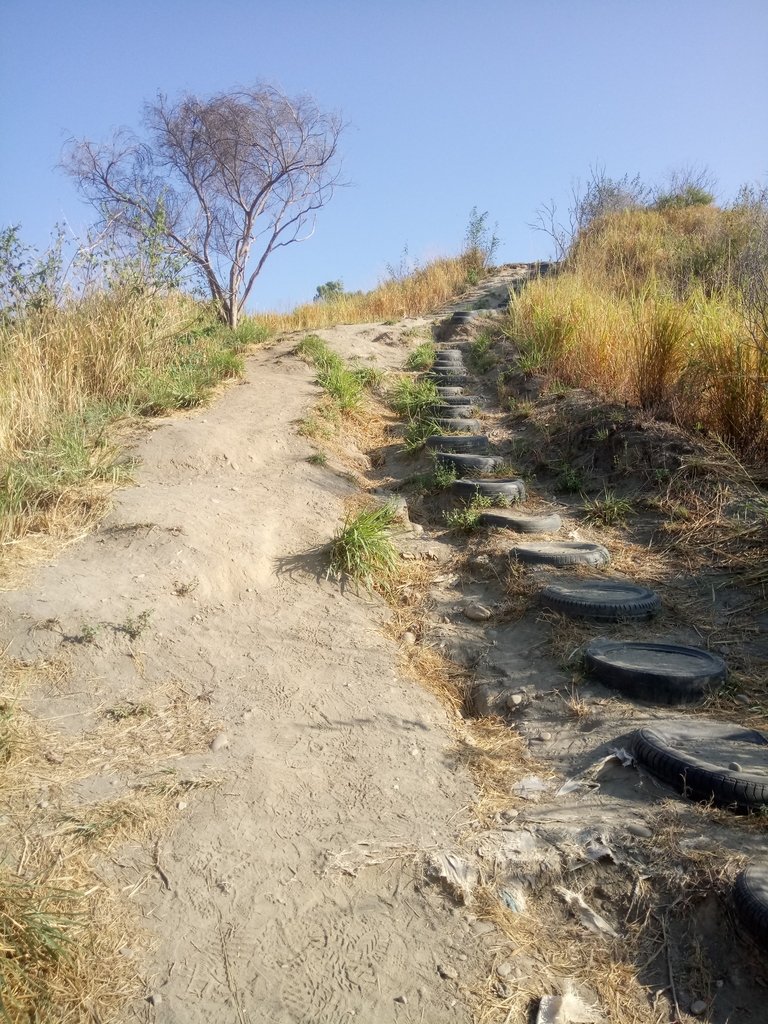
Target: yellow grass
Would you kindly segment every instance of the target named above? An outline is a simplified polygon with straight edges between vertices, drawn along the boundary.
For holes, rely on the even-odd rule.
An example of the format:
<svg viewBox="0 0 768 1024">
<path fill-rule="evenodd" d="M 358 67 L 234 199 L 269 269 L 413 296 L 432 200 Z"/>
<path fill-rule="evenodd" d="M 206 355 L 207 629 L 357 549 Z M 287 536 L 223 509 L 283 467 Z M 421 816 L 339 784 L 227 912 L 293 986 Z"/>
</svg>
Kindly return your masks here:
<svg viewBox="0 0 768 1024">
<path fill-rule="evenodd" d="M 467 283 L 467 274 L 470 269 L 466 257 L 436 259 L 407 277 L 387 280 L 370 292 L 345 294 L 326 302 L 309 303 L 298 307 L 290 313 L 262 313 L 253 318 L 258 323 L 275 332 L 324 328 L 341 323 L 356 323 L 391 320 L 395 321 L 410 316 L 417 316 L 430 312 L 455 297 Z"/>
</svg>

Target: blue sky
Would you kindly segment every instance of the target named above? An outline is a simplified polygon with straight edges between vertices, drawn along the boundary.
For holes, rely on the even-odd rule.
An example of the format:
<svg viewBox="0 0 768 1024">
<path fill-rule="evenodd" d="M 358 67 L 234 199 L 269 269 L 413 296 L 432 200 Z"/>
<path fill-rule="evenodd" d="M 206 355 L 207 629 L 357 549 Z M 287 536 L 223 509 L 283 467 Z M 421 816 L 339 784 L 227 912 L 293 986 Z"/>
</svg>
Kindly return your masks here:
<svg viewBox="0 0 768 1024">
<path fill-rule="evenodd" d="M 57 166 L 64 141 L 72 136 L 104 140 L 120 125 L 138 127 L 142 103 L 160 90 L 173 96 L 186 90 L 203 95 L 266 78 L 290 93 L 310 92 L 322 107 L 340 110 L 349 124 L 343 144 L 345 175 L 351 182 L 321 214 L 312 240 L 277 252 L 256 284 L 253 306 L 284 308 L 313 296 L 317 284 L 340 277 L 348 289 L 371 288 L 405 247 L 420 260 L 459 249 L 471 207 L 488 210 L 502 240 L 498 260 L 529 260 L 549 255 L 548 240 L 528 227 L 541 203 L 553 198 L 566 205 L 571 182 L 599 163 L 611 176 L 637 172 L 654 182 L 681 165 L 708 166 L 728 199 L 742 182 L 768 178 L 768 1 L 760 0 L 514 0 L 354 0 L 68 0 L 4 0 L 0 8 L 0 88 L 2 92 L 0 168 L 0 224 L 21 223 L 25 238 L 41 245 L 57 220 L 81 230 L 90 214 Z"/>
</svg>

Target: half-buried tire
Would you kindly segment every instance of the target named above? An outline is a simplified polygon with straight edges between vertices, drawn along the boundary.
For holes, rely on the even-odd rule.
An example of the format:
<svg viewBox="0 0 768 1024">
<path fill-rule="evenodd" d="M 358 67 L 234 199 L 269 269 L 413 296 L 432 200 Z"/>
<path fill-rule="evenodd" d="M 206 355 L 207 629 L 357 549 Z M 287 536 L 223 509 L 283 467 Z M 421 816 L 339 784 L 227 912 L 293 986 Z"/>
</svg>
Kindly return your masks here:
<svg viewBox="0 0 768 1024">
<path fill-rule="evenodd" d="M 768 861 L 751 865 L 738 875 L 734 884 L 733 897 L 737 913 L 746 930 L 763 946 L 768 947 Z"/>
<path fill-rule="evenodd" d="M 658 596 L 648 588 L 612 580 L 569 580 L 563 579 L 543 587 L 539 597 L 540 606 L 574 618 L 581 618 L 609 622 L 628 620 L 646 620 L 661 610 Z"/>
<path fill-rule="evenodd" d="M 710 802 L 738 813 L 745 813 L 768 806 L 768 738 L 760 732 L 745 729 L 733 724 L 707 721 L 686 720 L 678 722 L 671 722 L 652 728 L 641 728 L 632 735 L 632 748 L 636 759 L 661 781 L 671 786 L 679 793 L 695 801 Z"/>
<path fill-rule="evenodd" d="M 463 388 L 460 386 L 438 386 L 436 388 L 438 395 L 444 398 L 449 398 L 461 396 L 463 395 Z"/>
<path fill-rule="evenodd" d="M 584 651 L 585 666 L 589 674 L 606 685 L 632 698 L 663 704 L 676 704 L 701 700 L 726 678 L 727 668 L 723 659 L 700 648 L 657 642 L 628 642 L 597 638 L 587 644 Z"/>
<path fill-rule="evenodd" d="M 504 478 L 486 480 L 455 480 L 451 487 L 454 493 L 469 500 L 476 495 L 480 495 L 498 500 L 519 501 L 525 500 L 526 494 L 524 482 L 520 479 Z"/>
<path fill-rule="evenodd" d="M 463 474 L 475 472 L 480 473 L 490 473 L 502 466 L 505 461 L 499 456 L 487 456 L 459 453 L 443 452 L 435 453 L 435 460 L 440 465 L 452 468 L 459 474 Z"/>
<path fill-rule="evenodd" d="M 580 564 L 594 566 L 601 566 L 610 562 L 610 555 L 607 549 L 601 545 L 587 542 L 560 541 L 541 543 L 521 543 L 512 548 L 510 554 L 519 561 L 530 563 L 563 566 Z M 535 532 L 556 532 L 552 530 Z M 559 516 L 549 517 L 555 518 L 559 521 Z"/>
<path fill-rule="evenodd" d="M 443 419 L 449 419 L 453 418 L 467 421 L 474 420 L 475 414 L 471 405 L 446 405 L 442 404 L 431 407 L 430 411 L 433 415 Z"/>
<path fill-rule="evenodd" d="M 481 513 L 478 518 L 478 525 L 509 529 L 519 533 L 533 534 L 538 533 L 555 533 L 562 527 L 562 521 L 560 515 L 552 514 L 543 516 L 523 515 L 515 512 L 499 511 L 487 511 Z"/>
<path fill-rule="evenodd" d="M 439 417 L 435 420 L 439 426 L 447 430 L 470 431 L 480 431 L 483 425 L 481 421 L 474 419 L 451 417 Z"/>
<path fill-rule="evenodd" d="M 446 452 L 484 453 L 488 451 L 489 445 L 487 436 L 482 434 L 473 435 L 434 435 L 426 438 L 426 446 L 431 449 Z"/>
<path fill-rule="evenodd" d="M 442 394 L 443 391 L 461 390 L 462 389 L 442 388 L 437 388 L 438 392 L 442 400 L 442 405 L 450 406 L 458 408 L 463 407 L 470 407 L 474 405 L 479 404 L 481 400 L 479 396 L 468 395 L 460 394 L 456 395 L 450 394 Z"/>
</svg>

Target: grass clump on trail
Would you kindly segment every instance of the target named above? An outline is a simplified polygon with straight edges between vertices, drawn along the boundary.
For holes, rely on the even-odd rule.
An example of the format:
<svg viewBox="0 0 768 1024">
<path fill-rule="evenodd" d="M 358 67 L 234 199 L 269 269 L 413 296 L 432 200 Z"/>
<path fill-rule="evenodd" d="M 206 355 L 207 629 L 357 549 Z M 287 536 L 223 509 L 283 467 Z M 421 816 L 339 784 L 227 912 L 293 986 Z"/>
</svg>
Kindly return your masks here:
<svg viewBox="0 0 768 1024">
<path fill-rule="evenodd" d="M 347 576 L 370 589 L 387 590 L 397 573 L 397 553 L 390 539 L 390 532 L 397 519 L 397 510 L 390 504 L 369 507 L 348 515 L 341 529 L 333 539 L 330 550 L 329 574 L 337 578 Z"/>
<path fill-rule="evenodd" d="M 427 380 L 417 380 L 411 377 L 402 377 L 396 381 L 389 394 L 389 403 L 392 409 L 400 416 L 413 417 L 420 415 L 441 402 L 435 383 Z"/>
<path fill-rule="evenodd" d="M 351 368 L 316 335 L 309 335 L 300 342 L 295 353 L 313 363 L 317 370 L 317 383 L 325 391 L 329 404 L 326 408 L 319 410 L 326 419 L 331 418 L 334 413 L 349 414 L 360 408 L 366 388 L 376 387 L 381 383 L 383 375 L 381 371 L 370 368 Z"/>
<path fill-rule="evenodd" d="M 455 508 L 447 511 L 444 515 L 445 522 L 449 529 L 462 531 L 468 533 L 475 531 L 479 526 L 479 519 L 483 512 L 491 508 L 494 504 L 492 498 L 484 495 L 476 495 L 468 502 L 464 502 Z"/>
<path fill-rule="evenodd" d="M 409 354 L 405 365 L 406 369 L 416 371 L 429 369 L 434 363 L 436 352 L 436 347 L 433 342 L 428 341 L 421 344 Z"/>
<path fill-rule="evenodd" d="M 535 279 L 512 300 L 506 332 L 519 348 L 522 371 L 551 375 L 565 386 L 587 388 L 606 398 L 636 406 L 688 428 L 717 436 L 750 462 L 768 458 L 768 227 L 768 193 L 745 190 L 732 205 L 721 209 L 705 201 L 708 195 L 682 190 L 678 197 L 665 194 L 654 202 L 638 200 L 618 209 L 591 208 L 583 200 L 576 220 L 581 226 L 568 247 L 559 274 Z"/>
</svg>

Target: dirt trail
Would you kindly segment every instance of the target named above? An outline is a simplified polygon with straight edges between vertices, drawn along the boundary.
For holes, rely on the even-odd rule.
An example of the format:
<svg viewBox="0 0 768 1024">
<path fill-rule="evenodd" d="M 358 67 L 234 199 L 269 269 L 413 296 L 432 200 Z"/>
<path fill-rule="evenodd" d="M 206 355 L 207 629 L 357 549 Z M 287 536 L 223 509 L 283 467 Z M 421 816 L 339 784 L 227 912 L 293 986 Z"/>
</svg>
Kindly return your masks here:
<svg viewBox="0 0 768 1024">
<path fill-rule="evenodd" d="M 398 674 L 396 647 L 379 632 L 386 609 L 325 579 L 323 558 L 304 554 L 327 541 L 342 514 L 341 499 L 353 490 L 347 481 L 305 461 L 312 450 L 294 429 L 317 395 L 310 370 L 290 354 L 290 341 L 250 358 L 246 380 L 201 414 L 163 420 L 139 446 L 136 485 L 117 494 L 114 510 L 99 530 L 37 573 L 23 589 L 0 596 L 0 641 L 10 656 L 28 662 L 67 656 L 70 682 L 30 692 L 23 703 L 58 734 L 64 758 L 70 745 L 95 730 L 104 710 L 125 701 L 149 701 L 171 682 L 208 704 L 210 727 L 205 739 L 229 744 L 215 751 L 206 747 L 172 761 L 178 779 L 219 778 L 220 784 L 182 800 L 178 823 L 156 844 L 129 844 L 115 853 L 102 870 L 115 887 L 131 892 L 156 940 L 149 973 L 149 1001 L 135 1005 L 129 1018 L 181 1024 L 216 1022 L 469 1021 L 460 983 L 471 980 L 480 941 L 462 915 L 452 915 L 437 890 L 422 890 L 411 851 L 452 848 L 474 794 L 468 776 L 452 763 L 450 725 L 437 701 Z M 112 769 L 114 751 L 105 749 L 103 767 L 78 781 L 74 796 L 85 808 L 127 793 L 131 773 Z M 386 344 L 380 324 L 336 331 L 339 346 L 385 365 L 401 365 L 404 349 Z M 149 624 L 133 641 L 126 634 L 147 611 Z M 76 642 L 91 628 L 98 628 L 97 643 Z M 448 965 L 460 980 L 442 978 L 437 967 Z"/>
</svg>

